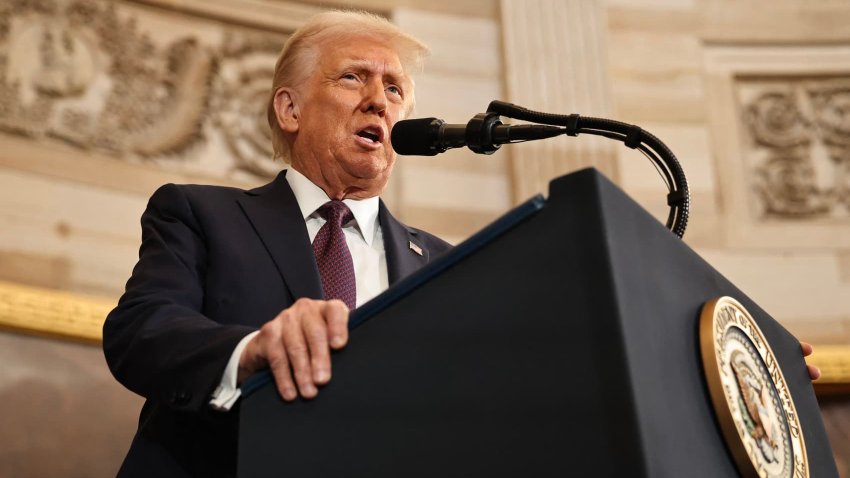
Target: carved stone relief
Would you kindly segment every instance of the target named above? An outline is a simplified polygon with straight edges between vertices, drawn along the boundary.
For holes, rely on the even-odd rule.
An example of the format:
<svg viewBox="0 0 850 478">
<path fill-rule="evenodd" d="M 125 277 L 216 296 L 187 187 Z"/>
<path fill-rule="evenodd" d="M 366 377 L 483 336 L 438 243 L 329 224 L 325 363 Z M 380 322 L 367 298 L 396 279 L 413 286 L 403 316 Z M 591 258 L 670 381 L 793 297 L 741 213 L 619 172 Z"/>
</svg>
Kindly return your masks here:
<svg viewBox="0 0 850 478">
<path fill-rule="evenodd" d="M 746 133 L 745 159 L 752 173 L 752 186 L 760 218 L 806 219 L 817 218 L 850 219 L 850 77 L 785 77 L 781 78 L 738 78 L 737 86 Z"/>
<path fill-rule="evenodd" d="M 273 176 L 280 169 L 280 165 L 272 160 L 273 154 L 266 110 L 273 71 L 273 61 L 269 61 L 267 52 L 277 52 L 283 43 L 281 39 L 263 35 L 241 34 L 231 32 L 226 35 L 220 54 L 222 66 L 216 82 L 213 98 L 214 124 L 223 132 L 225 140 L 239 168 L 259 176 Z"/>
<path fill-rule="evenodd" d="M 282 166 L 273 162 L 265 109 L 275 58 L 286 37 L 186 16 L 179 18 L 186 31 L 161 32 L 155 18 L 176 15 L 168 12 L 140 11 L 128 3 L 98 0 L 13 0 L 0 3 L 0 133 L 25 137 L 35 141 L 61 141 L 79 149 L 97 151 L 124 161 L 151 163 L 159 167 L 223 177 L 250 176 L 272 177 Z"/>
</svg>

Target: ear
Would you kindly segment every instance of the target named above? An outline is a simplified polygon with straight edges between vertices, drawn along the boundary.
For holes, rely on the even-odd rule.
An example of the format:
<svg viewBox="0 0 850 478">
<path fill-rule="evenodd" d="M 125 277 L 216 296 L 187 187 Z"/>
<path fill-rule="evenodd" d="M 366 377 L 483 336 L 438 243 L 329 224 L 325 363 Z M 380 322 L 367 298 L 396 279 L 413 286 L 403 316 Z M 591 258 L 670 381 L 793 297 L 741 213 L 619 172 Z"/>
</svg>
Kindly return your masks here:
<svg viewBox="0 0 850 478">
<path fill-rule="evenodd" d="M 277 122 L 282 131 L 286 133 L 294 133 L 298 131 L 299 111 L 296 100 L 297 96 L 293 90 L 287 87 L 281 87 L 275 92 L 274 101 L 274 106 Z"/>
</svg>

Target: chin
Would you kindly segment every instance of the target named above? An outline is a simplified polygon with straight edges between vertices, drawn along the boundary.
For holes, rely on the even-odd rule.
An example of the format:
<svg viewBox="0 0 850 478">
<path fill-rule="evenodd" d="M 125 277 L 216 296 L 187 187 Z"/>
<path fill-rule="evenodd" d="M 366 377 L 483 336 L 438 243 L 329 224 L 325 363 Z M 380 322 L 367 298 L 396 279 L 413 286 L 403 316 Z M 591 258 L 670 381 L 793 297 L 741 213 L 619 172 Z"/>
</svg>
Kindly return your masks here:
<svg viewBox="0 0 850 478">
<path fill-rule="evenodd" d="M 384 182 L 393 168 L 394 158 L 388 159 L 384 157 L 377 158 L 371 155 L 356 159 L 356 160 L 349 163 L 345 169 L 352 176 L 359 179 L 370 180 L 376 180 L 384 178 Z"/>
</svg>

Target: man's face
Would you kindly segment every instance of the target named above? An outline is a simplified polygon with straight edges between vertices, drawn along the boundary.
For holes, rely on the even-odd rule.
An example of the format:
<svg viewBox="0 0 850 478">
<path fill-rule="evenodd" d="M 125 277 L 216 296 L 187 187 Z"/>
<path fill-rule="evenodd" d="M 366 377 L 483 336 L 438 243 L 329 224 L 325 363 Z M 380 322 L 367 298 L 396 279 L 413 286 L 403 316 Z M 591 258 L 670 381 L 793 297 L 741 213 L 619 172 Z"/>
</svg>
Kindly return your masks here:
<svg viewBox="0 0 850 478">
<path fill-rule="evenodd" d="M 360 37 L 343 41 L 331 41 L 320 45 L 315 70 L 302 87 L 293 92 L 293 110 L 297 126 L 291 152 L 292 166 L 325 190 L 332 199 L 373 197 L 381 193 L 386 185 L 396 157 L 390 143 L 390 132 L 394 124 L 405 115 L 406 107 L 413 98 L 412 83 L 405 74 L 396 52 L 379 39 L 368 37 Z"/>
</svg>

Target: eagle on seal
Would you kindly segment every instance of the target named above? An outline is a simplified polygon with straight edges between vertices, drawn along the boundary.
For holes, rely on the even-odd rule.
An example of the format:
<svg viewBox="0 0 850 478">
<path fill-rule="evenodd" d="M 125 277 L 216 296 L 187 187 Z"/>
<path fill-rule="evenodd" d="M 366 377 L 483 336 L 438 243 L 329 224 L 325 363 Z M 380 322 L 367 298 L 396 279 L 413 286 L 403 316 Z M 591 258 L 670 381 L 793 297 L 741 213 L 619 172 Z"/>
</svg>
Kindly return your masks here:
<svg viewBox="0 0 850 478">
<path fill-rule="evenodd" d="M 732 354 L 731 361 L 731 366 L 744 405 L 742 415 L 746 412 L 746 417 L 742 416 L 748 424 L 747 428 L 751 437 L 758 443 L 763 455 L 768 462 L 773 462 L 777 459 L 774 452 L 777 450 L 776 435 L 773 425 L 775 416 L 771 412 L 769 389 L 745 361 L 743 352 L 737 351 Z"/>
</svg>

